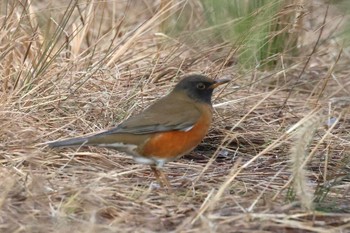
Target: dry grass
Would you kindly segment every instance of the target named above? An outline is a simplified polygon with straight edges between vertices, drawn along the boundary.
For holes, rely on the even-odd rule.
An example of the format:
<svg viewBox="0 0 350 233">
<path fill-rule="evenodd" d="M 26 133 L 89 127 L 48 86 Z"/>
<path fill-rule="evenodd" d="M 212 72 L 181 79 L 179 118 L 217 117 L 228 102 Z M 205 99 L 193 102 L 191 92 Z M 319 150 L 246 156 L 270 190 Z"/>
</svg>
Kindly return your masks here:
<svg viewBox="0 0 350 233">
<path fill-rule="evenodd" d="M 165 35 L 160 31 L 173 8 L 182 5 L 183 1 L 162 1 L 162 11 L 154 1 L 93 1 L 81 2 L 55 1 L 49 4 L 45 1 L 30 1 L 9 0 L 0 2 L 1 19 L 0 36 L 0 177 L 0 232 L 7 232 L 225 232 L 350 232 L 350 138 L 347 112 L 349 105 L 349 54 L 333 36 L 339 28 L 340 17 L 334 7 L 330 7 L 323 30 L 321 29 L 327 6 L 317 0 L 305 6 L 305 34 L 301 35 L 302 54 L 290 65 L 284 64 L 281 55 L 281 67 L 269 72 L 239 69 L 229 59 L 235 56 L 232 45 L 225 43 L 209 46 L 199 40 L 195 47 Z M 229 76 L 234 80 L 225 88 L 215 94 L 215 121 L 209 135 L 195 151 L 181 159 L 166 165 L 165 170 L 175 188 L 171 194 L 159 188 L 149 168 L 135 163 L 128 157 L 115 151 L 97 148 L 49 150 L 45 145 L 47 141 L 96 132 L 114 126 L 123 119 L 141 110 L 152 101 L 168 92 L 181 75 L 193 72 L 203 73 L 213 77 Z"/>
</svg>

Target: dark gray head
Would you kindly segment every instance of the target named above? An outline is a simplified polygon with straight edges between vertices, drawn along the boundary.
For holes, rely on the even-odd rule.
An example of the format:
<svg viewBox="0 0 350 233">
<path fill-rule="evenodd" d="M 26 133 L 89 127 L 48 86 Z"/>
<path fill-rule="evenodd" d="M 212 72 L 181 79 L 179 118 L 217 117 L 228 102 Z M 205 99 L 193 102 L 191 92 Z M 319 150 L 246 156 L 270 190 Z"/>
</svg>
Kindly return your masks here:
<svg viewBox="0 0 350 233">
<path fill-rule="evenodd" d="M 211 99 L 213 91 L 216 87 L 225 83 L 229 82 L 230 81 L 226 79 L 218 80 L 214 80 L 207 77 L 203 75 L 189 75 L 180 81 L 175 87 L 173 91 L 178 92 L 185 92 L 188 96 L 196 101 L 201 102 L 203 102 L 211 104 Z"/>
</svg>

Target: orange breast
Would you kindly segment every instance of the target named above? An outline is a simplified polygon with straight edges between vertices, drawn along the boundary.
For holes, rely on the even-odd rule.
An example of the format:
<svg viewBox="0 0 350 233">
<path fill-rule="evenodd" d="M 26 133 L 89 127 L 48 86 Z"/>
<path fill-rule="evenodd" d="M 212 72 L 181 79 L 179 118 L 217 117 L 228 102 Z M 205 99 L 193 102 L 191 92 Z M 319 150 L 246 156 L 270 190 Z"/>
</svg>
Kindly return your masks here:
<svg viewBox="0 0 350 233">
<path fill-rule="evenodd" d="M 157 133 L 149 139 L 142 149 L 141 154 L 146 157 L 150 157 L 166 159 L 172 160 L 189 152 L 197 146 L 201 141 L 207 133 L 212 120 L 211 113 L 202 116 L 192 129 L 188 131 L 173 131 Z"/>
</svg>

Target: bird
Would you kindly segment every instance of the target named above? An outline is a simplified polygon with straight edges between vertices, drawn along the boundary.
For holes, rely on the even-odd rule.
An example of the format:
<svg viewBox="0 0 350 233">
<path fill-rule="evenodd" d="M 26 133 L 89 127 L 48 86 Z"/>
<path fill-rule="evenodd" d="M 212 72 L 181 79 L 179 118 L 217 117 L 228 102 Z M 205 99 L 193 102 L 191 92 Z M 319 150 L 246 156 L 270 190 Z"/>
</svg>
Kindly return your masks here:
<svg viewBox="0 0 350 233">
<path fill-rule="evenodd" d="M 177 83 L 170 93 L 152 103 L 151 105 L 139 113 L 130 117 L 115 127 L 90 136 L 84 136 L 68 139 L 48 142 L 49 148 L 79 146 L 93 146 L 111 148 L 125 153 L 132 156 L 135 162 L 150 166 L 157 180 L 161 186 L 170 189 L 171 185 L 167 177 L 162 170 L 165 163 L 176 160 L 194 149 L 202 140 L 206 135 L 209 129 L 213 119 L 212 95 L 215 88 L 230 81 L 226 79 L 215 80 L 200 74 L 193 74 L 185 77 Z"/>
</svg>

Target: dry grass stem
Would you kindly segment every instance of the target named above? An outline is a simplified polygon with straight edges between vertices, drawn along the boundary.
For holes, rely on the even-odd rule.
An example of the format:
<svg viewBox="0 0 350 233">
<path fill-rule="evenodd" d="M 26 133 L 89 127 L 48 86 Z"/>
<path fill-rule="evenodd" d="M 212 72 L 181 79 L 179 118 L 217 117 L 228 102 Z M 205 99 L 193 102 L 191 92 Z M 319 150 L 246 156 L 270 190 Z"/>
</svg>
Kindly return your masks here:
<svg viewBox="0 0 350 233">
<path fill-rule="evenodd" d="M 350 104 L 350 77 L 349 52 L 338 37 L 348 18 L 338 7 L 319 0 L 260 1 L 266 3 L 234 19 L 227 12 L 235 10 L 228 7 L 219 8 L 224 20 L 216 23 L 211 21 L 216 9 L 206 7 L 208 3 L 223 4 L 227 1 L 194 0 L 190 1 L 141 1 L 133 0 L 97 1 L 91 0 L 33 1 L 7 0 L 0 3 L 0 232 L 92 232 L 350 232 L 350 132 L 348 112 Z M 228 77 L 233 80 L 226 86 L 218 89 L 213 95 L 214 121 L 207 136 L 197 148 L 182 158 L 166 164 L 164 168 L 173 189 L 170 193 L 160 186 L 149 167 L 136 163 L 123 153 L 105 148 L 87 147 L 51 150 L 46 146 L 49 141 L 96 133 L 115 126 L 130 116 L 139 112 L 155 100 L 168 93 L 184 74 L 201 73 L 216 79 Z M 258 56 L 263 48 L 267 51 L 265 59 Z M 287 44 L 295 46 L 278 50 L 273 49 Z M 276 44 L 279 36 L 283 36 L 283 44 Z M 243 1 L 250 4 L 258 4 L 258 1 Z M 246 58 L 254 63 L 247 67 Z M 227 35 L 234 29 L 234 36 Z"/>
</svg>

